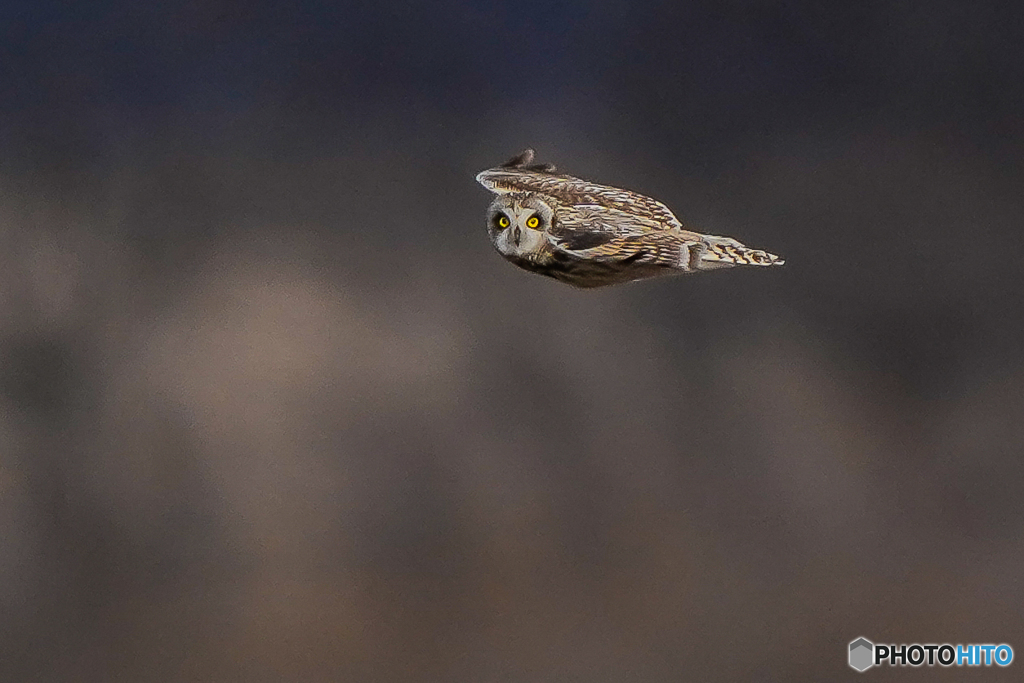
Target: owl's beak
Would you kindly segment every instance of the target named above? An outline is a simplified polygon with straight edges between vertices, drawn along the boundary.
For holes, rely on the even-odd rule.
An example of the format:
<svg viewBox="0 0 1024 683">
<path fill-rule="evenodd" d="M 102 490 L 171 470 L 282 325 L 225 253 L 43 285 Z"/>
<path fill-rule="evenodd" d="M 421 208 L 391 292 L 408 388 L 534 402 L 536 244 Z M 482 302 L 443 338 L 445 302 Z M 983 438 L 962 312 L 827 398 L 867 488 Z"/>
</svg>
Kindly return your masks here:
<svg viewBox="0 0 1024 683">
<path fill-rule="evenodd" d="M 516 246 L 520 246 L 522 232 L 520 227 L 516 226 L 513 231 L 513 240 Z"/>
</svg>

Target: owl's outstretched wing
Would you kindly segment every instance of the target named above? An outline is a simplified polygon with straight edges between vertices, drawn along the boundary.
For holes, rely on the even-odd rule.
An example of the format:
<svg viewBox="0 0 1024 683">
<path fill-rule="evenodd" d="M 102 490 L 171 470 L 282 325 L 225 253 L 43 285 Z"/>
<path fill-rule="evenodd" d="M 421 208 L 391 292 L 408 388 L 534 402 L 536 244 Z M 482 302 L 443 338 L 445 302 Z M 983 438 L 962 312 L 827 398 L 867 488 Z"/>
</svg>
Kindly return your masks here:
<svg viewBox="0 0 1024 683">
<path fill-rule="evenodd" d="M 532 148 L 528 148 L 501 165 L 500 168 L 509 169 L 526 169 L 524 170 L 545 173 L 553 173 L 557 170 L 553 164 L 547 163 L 532 164 L 535 157 L 535 152 Z"/>
<path fill-rule="evenodd" d="M 519 192 L 534 192 L 544 194 L 567 206 L 598 206 L 621 211 L 643 221 L 652 230 L 684 229 L 682 224 L 664 204 L 650 197 L 627 190 L 595 183 L 571 176 L 549 172 L 544 165 L 528 165 L 533 159 L 532 150 L 527 150 L 522 154 L 509 161 L 506 165 L 482 171 L 475 178 L 486 188 L 498 195 Z"/>
<path fill-rule="evenodd" d="M 699 239 L 693 240 L 683 240 L 677 235 L 667 231 L 611 238 L 598 244 L 581 242 L 571 245 L 581 247 L 572 249 L 568 243 L 557 244 L 557 248 L 577 259 L 593 262 L 623 265 L 642 264 L 684 270 L 695 269 L 700 258 L 707 251 L 707 244 Z"/>
<path fill-rule="evenodd" d="M 612 236 L 607 233 L 593 233 L 576 241 L 551 239 L 553 247 L 574 259 L 610 264 L 627 265 L 636 264 L 668 267 L 688 272 L 720 269 L 740 265 L 767 266 L 782 265 L 786 262 L 780 257 L 762 250 L 752 249 L 733 239 L 693 233 L 681 235 L 676 231 L 660 231 L 636 235 Z"/>
<path fill-rule="evenodd" d="M 675 228 L 667 227 L 657 219 L 645 214 L 604 205 L 582 203 L 560 204 L 549 232 L 559 242 L 577 243 L 595 241 L 604 236 L 604 242 L 615 238 L 666 232 L 674 235 L 678 241 L 699 241 L 703 235 L 679 227 Z"/>
</svg>

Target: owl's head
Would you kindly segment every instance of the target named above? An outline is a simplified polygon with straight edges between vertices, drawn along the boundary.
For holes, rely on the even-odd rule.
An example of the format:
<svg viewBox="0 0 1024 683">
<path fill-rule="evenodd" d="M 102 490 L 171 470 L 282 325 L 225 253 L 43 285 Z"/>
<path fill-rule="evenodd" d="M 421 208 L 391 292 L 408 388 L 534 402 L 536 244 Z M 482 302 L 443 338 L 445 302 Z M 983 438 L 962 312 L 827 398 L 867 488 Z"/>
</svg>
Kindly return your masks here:
<svg viewBox="0 0 1024 683">
<path fill-rule="evenodd" d="M 554 215 L 553 208 L 538 195 L 533 193 L 511 193 L 497 196 L 489 207 L 488 214 L 488 230 L 495 248 L 504 256 L 526 258 L 541 251 L 548 243 L 545 233 L 551 228 Z"/>
</svg>

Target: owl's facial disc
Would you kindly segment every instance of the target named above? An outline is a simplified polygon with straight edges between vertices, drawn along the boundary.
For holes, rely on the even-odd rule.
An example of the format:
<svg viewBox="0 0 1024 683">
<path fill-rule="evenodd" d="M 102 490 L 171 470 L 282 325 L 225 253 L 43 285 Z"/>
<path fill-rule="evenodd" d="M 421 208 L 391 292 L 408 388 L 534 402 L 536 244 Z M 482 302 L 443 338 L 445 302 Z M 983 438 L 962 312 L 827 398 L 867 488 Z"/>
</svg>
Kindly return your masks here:
<svg viewBox="0 0 1024 683">
<path fill-rule="evenodd" d="M 508 205 L 496 209 L 491 218 L 491 226 L 493 242 L 498 251 L 506 256 L 526 257 L 542 249 L 547 242 L 543 231 L 544 221 L 535 209 L 516 205 Z"/>
<path fill-rule="evenodd" d="M 489 210 L 488 219 L 488 227 L 492 241 L 496 249 L 507 258 L 515 259 L 536 260 L 550 247 L 546 231 L 550 229 L 554 217 L 552 207 L 539 196 L 522 193 L 513 193 L 496 197 Z"/>
</svg>

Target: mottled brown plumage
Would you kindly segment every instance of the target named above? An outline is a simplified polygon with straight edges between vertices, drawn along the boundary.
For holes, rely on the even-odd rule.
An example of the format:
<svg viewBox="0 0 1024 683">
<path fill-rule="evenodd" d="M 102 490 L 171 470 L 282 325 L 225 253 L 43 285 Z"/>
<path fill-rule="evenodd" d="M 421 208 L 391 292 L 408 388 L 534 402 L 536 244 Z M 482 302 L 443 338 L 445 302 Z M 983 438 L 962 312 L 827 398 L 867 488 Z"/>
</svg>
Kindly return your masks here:
<svg viewBox="0 0 1024 683">
<path fill-rule="evenodd" d="M 580 287 L 595 287 L 658 276 L 744 265 L 782 265 L 782 259 L 765 251 L 750 249 L 734 239 L 703 234 L 688 230 L 664 204 L 644 195 L 557 173 L 551 164 L 534 164 L 534 150 L 528 149 L 500 166 L 478 173 L 477 181 L 497 195 L 488 210 L 488 230 L 495 248 L 508 260 L 523 268 Z"/>
</svg>

